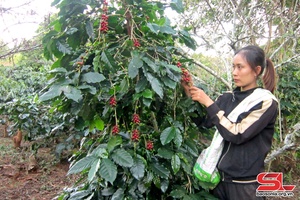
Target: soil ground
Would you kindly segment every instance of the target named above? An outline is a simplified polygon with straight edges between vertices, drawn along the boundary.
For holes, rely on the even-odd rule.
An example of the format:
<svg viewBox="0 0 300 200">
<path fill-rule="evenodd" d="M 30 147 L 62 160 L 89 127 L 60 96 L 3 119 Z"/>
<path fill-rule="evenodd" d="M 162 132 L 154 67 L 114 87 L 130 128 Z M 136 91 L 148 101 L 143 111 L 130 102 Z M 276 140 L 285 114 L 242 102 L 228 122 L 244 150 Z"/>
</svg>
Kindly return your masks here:
<svg viewBox="0 0 300 200">
<path fill-rule="evenodd" d="M 12 138 L 4 138 L 0 136 L 0 200 L 48 200 L 55 199 L 62 192 L 65 187 L 70 187 L 75 181 L 75 176 L 66 176 L 69 166 L 69 162 L 57 162 L 54 156 L 51 155 L 49 148 L 42 148 L 38 150 L 35 157 L 32 156 L 32 152 L 30 150 L 30 145 L 25 143 L 22 144 L 20 149 L 14 149 Z"/>
</svg>

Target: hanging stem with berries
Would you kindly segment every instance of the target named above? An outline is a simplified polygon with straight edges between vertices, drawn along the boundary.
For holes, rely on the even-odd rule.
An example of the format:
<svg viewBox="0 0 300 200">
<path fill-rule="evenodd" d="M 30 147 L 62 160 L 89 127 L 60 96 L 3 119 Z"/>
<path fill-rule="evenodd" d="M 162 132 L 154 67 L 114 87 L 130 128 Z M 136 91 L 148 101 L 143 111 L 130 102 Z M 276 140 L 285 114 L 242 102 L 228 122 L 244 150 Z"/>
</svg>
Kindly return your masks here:
<svg viewBox="0 0 300 200">
<path fill-rule="evenodd" d="M 103 5 L 102 12 L 100 20 L 99 31 L 99 35 L 98 37 L 100 41 L 100 37 L 101 33 L 105 34 L 109 30 L 108 27 L 108 17 L 107 13 L 108 9 L 108 4 L 107 0 L 103 0 Z"/>
<path fill-rule="evenodd" d="M 110 105 L 114 110 L 115 124 L 112 129 L 112 134 L 117 134 L 119 133 L 119 129 L 117 116 L 117 112 L 116 108 L 117 104 L 115 88 L 113 84 L 110 76 L 109 75 L 109 80 L 112 87 L 113 85 L 113 96 L 110 98 L 109 103 Z"/>
</svg>

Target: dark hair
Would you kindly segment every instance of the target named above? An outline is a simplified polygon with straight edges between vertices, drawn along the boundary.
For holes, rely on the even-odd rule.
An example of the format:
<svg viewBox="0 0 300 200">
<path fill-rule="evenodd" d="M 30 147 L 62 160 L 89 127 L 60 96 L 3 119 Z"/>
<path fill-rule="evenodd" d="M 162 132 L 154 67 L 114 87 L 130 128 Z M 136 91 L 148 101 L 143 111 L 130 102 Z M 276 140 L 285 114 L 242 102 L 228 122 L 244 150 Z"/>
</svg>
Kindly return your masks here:
<svg viewBox="0 0 300 200">
<path fill-rule="evenodd" d="M 254 71 L 256 71 L 255 70 L 257 66 L 261 66 L 261 71 L 259 75 L 258 76 L 262 74 L 264 71 L 263 80 L 264 88 L 265 88 L 272 92 L 273 94 L 276 84 L 276 75 L 274 66 L 271 60 L 267 58 L 268 59 L 266 59 L 264 50 L 257 46 L 251 45 L 240 49 L 234 53 L 236 54 L 234 55 L 239 54 L 239 53 L 243 55 L 248 63 Z"/>
</svg>

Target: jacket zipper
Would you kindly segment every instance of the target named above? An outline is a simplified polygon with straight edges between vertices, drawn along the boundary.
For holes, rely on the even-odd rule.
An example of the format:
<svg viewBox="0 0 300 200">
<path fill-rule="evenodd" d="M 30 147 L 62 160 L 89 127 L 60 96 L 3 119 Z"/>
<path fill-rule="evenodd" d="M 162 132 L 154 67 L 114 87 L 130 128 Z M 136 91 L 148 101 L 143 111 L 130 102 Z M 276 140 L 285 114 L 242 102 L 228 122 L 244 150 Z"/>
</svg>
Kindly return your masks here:
<svg viewBox="0 0 300 200">
<path fill-rule="evenodd" d="M 218 168 L 220 168 L 220 163 L 221 163 L 223 159 L 226 155 L 228 152 L 231 146 L 231 142 L 230 142 L 228 147 L 225 153 L 224 154 L 221 158 L 218 164 Z M 224 181 L 224 173 L 222 176 L 222 181 Z M 222 171 L 222 173 L 223 173 L 223 172 Z"/>
</svg>

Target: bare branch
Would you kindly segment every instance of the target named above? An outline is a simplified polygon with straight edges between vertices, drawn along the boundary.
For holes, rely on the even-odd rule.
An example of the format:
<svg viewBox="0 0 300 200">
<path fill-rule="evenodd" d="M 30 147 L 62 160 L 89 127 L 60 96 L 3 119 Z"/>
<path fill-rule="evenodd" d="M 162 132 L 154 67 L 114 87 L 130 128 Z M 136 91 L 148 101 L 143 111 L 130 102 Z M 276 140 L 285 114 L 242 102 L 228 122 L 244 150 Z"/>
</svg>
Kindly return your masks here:
<svg viewBox="0 0 300 200">
<path fill-rule="evenodd" d="M 287 43 L 289 39 L 287 38 L 284 42 L 283 41 L 279 47 L 278 46 L 276 50 L 274 50 L 274 51 L 269 58 L 272 60 L 272 59 L 277 52 L 278 54 L 278 51 L 280 51 L 282 47 L 286 44 L 286 41 Z"/>
<path fill-rule="evenodd" d="M 285 64 L 289 63 L 294 60 L 298 58 L 299 56 L 300 58 L 300 54 L 298 54 L 290 58 L 279 64 L 275 66 L 275 70 L 276 69 L 284 65 Z"/>
<path fill-rule="evenodd" d="M 23 45 L 20 45 L 12 49 L 7 52 L 4 53 L 6 54 L 0 55 L 0 59 L 5 58 L 11 55 L 18 53 L 25 52 L 38 49 L 43 45 L 40 44 L 38 45 L 36 45 L 25 48 L 24 47 Z"/>
<path fill-rule="evenodd" d="M 291 133 L 286 135 L 284 142 L 284 146 L 278 148 L 274 150 L 269 154 L 265 160 L 265 164 L 267 164 L 273 160 L 277 157 L 285 152 L 290 150 L 294 150 L 298 148 L 297 147 L 299 148 L 299 144 L 296 143 L 297 139 L 295 138 L 299 138 L 300 132 L 300 122 L 296 124 L 293 129 L 295 130 Z"/>
</svg>

